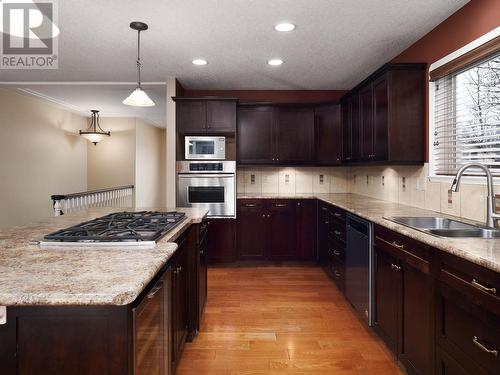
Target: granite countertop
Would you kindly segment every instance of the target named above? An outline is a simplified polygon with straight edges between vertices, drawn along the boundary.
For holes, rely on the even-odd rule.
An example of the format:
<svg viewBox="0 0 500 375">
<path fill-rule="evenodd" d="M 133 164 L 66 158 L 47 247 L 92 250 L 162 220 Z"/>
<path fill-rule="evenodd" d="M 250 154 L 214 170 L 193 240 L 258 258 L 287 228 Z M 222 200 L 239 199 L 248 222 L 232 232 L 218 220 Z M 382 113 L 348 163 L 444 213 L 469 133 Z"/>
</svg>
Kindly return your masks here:
<svg viewBox="0 0 500 375">
<path fill-rule="evenodd" d="M 111 208 L 96 208 L 44 220 L 25 226 L 16 227 L 0 232 L 0 306 L 27 305 L 124 305 L 132 303 L 175 252 L 177 245 L 174 241 L 191 224 L 200 222 L 207 214 L 206 210 L 183 208 L 175 209 L 186 213 L 186 218 L 175 228 L 159 241 L 153 249 L 109 247 L 105 248 L 61 247 L 48 249 L 42 249 L 31 241 L 41 240 L 45 234 L 117 211 Z M 135 211 L 147 210 L 172 211 L 172 209 L 158 208 L 137 209 Z"/>
<path fill-rule="evenodd" d="M 467 260 L 500 273 L 500 240 L 496 239 L 464 238 L 444 238 L 421 232 L 383 218 L 385 217 L 402 216 L 430 216 L 456 218 L 433 211 L 418 208 L 355 194 L 299 194 L 289 195 L 267 194 L 238 194 L 237 199 L 251 198 L 268 199 L 287 198 L 302 199 L 315 198 L 334 205 L 368 220 L 372 222 L 393 230 L 433 247 Z M 459 219 L 466 222 L 473 223 L 469 220 Z"/>
</svg>

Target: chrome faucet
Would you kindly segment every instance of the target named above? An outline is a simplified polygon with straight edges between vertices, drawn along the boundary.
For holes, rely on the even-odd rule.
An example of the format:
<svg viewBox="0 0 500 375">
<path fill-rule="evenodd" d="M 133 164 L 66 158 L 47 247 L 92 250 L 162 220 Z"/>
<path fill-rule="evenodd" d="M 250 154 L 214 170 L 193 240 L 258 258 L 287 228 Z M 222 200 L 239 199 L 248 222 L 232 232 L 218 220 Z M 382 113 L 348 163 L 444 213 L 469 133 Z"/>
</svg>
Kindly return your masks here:
<svg viewBox="0 0 500 375">
<path fill-rule="evenodd" d="M 487 178 L 487 189 L 488 193 L 487 200 L 487 214 L 486 225 L 491 228 L 498 228 L 498 222 L 500 219 L 500 214 L 496 213 L 495 203 L 495 199 L 493 182 L 493 178 L 491 173 L 488 167 L 482 164 L 476 163 L 471 163 L 465 165 L 459 169 L 452 183 L 450 190 L 454 192 L 458 192 L 461 178 L 466 169 L 473 168 L 478 168 L 483 170 Z"/>
</svg>

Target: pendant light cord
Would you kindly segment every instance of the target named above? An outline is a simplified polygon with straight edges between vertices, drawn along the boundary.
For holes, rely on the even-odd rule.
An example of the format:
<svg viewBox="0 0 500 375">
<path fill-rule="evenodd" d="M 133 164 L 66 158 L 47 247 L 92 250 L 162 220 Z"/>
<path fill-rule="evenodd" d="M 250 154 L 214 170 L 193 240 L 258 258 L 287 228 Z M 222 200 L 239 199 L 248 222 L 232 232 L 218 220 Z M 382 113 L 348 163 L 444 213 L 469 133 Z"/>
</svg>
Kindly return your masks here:
<svg viewBox="0 0 500 375">
<path fill-rule="evenodd" d="M 137 61 L 137 74 L 138 88 L 141 88 L 141 69 L 140 50 L 140 30 L 138 30 L 138 42 Z"/>
</svg>

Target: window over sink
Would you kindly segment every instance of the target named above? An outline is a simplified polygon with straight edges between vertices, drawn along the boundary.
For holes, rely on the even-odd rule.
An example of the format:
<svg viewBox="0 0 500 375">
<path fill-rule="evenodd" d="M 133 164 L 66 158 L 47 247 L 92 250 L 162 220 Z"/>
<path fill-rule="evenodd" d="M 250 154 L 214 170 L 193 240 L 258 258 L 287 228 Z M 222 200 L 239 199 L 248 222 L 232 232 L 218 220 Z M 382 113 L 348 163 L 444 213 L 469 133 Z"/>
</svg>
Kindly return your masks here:
<svg viewBox="0 0 500 375">
<path fill-rule="evenodd" d="M 431 119 L 430 142 L 431 174 L 435 176 L 450 176 L 455 174 L 459 168 L 468 163 L 479 163 L 487 165 L 495 176 L 500 177 L 500 36 L 496 37 L 464 54 L 457 57 L 433 70 L 431 65 L 431 92 L 430 115 Z M 469 169 L 468 176 L 483 175 L 481 170 Z"/>
</svg>

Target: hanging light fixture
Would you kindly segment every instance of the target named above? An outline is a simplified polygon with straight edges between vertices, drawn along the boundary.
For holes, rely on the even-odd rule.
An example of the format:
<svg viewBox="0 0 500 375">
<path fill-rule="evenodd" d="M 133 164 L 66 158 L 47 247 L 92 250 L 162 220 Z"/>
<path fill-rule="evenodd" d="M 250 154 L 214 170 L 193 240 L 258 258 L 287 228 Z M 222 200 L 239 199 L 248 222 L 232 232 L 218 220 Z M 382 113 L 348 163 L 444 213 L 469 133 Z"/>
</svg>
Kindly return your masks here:
<svg viewBox="0 0 500 375">
<path fill-rule="evenodd" d="M 80 130 L 79 134 L 91 142 L 95 145 L 106 137 L 111 135 L 109 131 L 105 132 L 99 125 L 99 110 L 91 110 L 91 122 L 88 128 L 84 131 Z"/>
<path fill-rule="evenodd" d="M 155 104 L 141 88 L 141 71 L 140 48 L 140 32 L 148 29 L 148 25 L 142 22 L 137 21 L 130 23 L 130 28 L 138 32 L 138 40 L 137 63 L 137 82 L 138 84 L 136 88 L 123 102 L 125 104 L 130 106 L 147 107 L 154 106 Z"/>
</svg>

